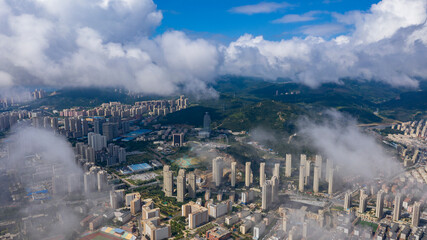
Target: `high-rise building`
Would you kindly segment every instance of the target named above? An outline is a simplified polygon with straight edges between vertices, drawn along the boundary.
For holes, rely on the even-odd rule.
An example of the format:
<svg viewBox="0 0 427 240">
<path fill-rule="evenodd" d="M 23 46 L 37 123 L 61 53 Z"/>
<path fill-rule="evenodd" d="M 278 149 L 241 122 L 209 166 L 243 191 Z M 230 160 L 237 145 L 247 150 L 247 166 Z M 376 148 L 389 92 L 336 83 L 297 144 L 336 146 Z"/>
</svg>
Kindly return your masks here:
<svg viewBox="0 0 427 240">
<path fill-rule="evenodd" d="M 313 184 L 313 189 L 314 193 L 318 193 L 319 191 L 319 178 L 321 177 L 319 177 L 321 169 L 317 166 L 319 165 L 315 165 L 314 169 Z"/>
<path fill-rule="evenodd" d="M 318 175 L 319 179 L 322 179 L 322 169 L 323 169 L 322 167 L 323 161 L 321 156 L 320 155 L 316 155 L 315 160 L 315 166 L 317 166 L 319 170 Z"/>
<path fill-rule="evenodd" d="M 165 193 L 166 186 L 165 188 L 166 184 L 166 180 L 165 182 L 166 176 L 166 174 L 169 170 L 170 172 L 170 166 L 168 165 L 164 165 L 163 168 L 163 190 Z"/>
<path fill-rule="evenodd" d="M 85 193 L 89 193 L 93 191 L 97 185 L 95 184 L 97 183 L 96 174 L 93 172 L 86 172 L 84 175 L 83 181 L 84 183 L 84 191 Z"/>
<path fill-rule="evenodd" d="M 304 192 L 304 188 L 305 174 L 305 165 L 302 161 L 300 164 L 299 173 L 299 190 L 300 192 Z"/>
<path fill-rule="evenodd" d="M 94 132 L 97 134 L 103 135 L 102 126 L 103 123 L 105 123 L 105 119 L 94 119 Z"/>
<path fill-rule="evenodd" d="M 130 207 L 131 206 L 131 202 L 135 199 L 137 198 L 141 198 L 140 193 L 136 192 L 132 192 L 134 193 L 129 193 L 125 195 L 125 205 L 126 207 Z"/>
<path fill-rule="evenodd" d="M 329 175 L 328 180 L 328 194 L 331 195 L 335 192 L 334 186 L 335 172 L 334 174 L 335 170 L 332 168 L 330 168 L 328 172 Z"/>
<path fill-rule="evenodd" d="M 218 203 L 215 204 L 211 202 L 207 204 L 208 211 L 208 215 L 213 218 L 218 218 L 227 214 L 227 213 L 231 212 L 232 208 L 232 202 L 228 200 Z"/>
<path fill-rule="evenodd" d="M 173 172 L 169 170 L 165 172 L 164 184 L 165 186 L 165 196 L 170 197 L 172 197 L 173 193 Z"/>
<path fill-rule="evenodd" d="M 278 200 L 279 183 L 278 178 L 276 176 L 273 176 L 271 180 L 272 188 L 272 196 L 271 198 L 273 203 L 276 203 Z"/>
<path fill-rule="evenodd" d="M 209 201 L 211 197 L 211 193 L 209 189 L 207 190 L 206 190 L 204 195 L 205 201 Z"/>
<path fill-rule="evenodd" d="M 421 210 L 420 212 L 421 204 L 420 202 L 415 202 L 413 207 L 412 220 L 412 226 L 414 227 L 418 227 L 420 220 L 420 216 Z"/>
<path fill-rule="evenodd" d="M 211 119 L 208 112 L 206 112 L 204 116 L 203 125 L 203 129 L 205 132 L 210 133 L 210 129 Z"/>
<path fill-rule="evenodd" d="M 83 119 L 82 122 L 82 132 L 83 136 L 86 136 L 88 134 L 88 130 L 89 128 L 88 123 L 86 119 Z"/>
<path fill-rule="evenodd" d="M 138 198 L 133 199 L 130 204 L 131 213 L 132 215 L 136 215 L 137 213 L 141 211 L 141 201 L 140 197 L 136 197 Z"/>
<path fill-rule="evenodd" d="M 393 213 L 393 221 L 399 221 L 400 219 L 401 214 L 402 200 L 402 195 L 399 193 L 397 193 L 395 197 Z"/>
<path fill-rule="evenodd" d="M 101 135 L 102 134 L 98 134 L 91 132 L 89 133 L 88 134 L 88 145 L 92 147 L 95 150 L 93 151 L 98 151 L 102 150 L 102 149 L 107 147 L 107 141 L 106 137 Z"/>
<path fill-rule="evenodd" d="M 307 239 L 308 233 L 308 225 L 307 221 L 304 221 L 303 225 L 303 229 L 302 234 L 303 239 Z"/>
<path fill-rule="evenodd" d="M 329 181 L 330 171 L 332 168 L 333 170 L 333 163 L 330 159 L 326 159 L 326 166 L 325 177 L 326 181 Z"/>
<path fill-rule="evenodd" d="M 193 229 L 198 227 L 208 222 L 209 218 L 208 213 L 208 209 L 200 205 L 193 202 L 189 202 L 189 203 L 182 205 L 182 216 L 188 218 L 188 223 L 189 229 Z"/>
<path fill-rule="evenodd" d="M 188 192 L 189 197 L 193 199 L 196 198 L 196 176 L 194 172 L 190 172 L 187 176 L 188 182 Z"/>
<path fill-rule="evenodd" d="M 270 207 L 272 194 L 272 186 L 271 181 L 266 181 L 262 188 L 262 207 L 261 205 L 262 210 L 266 210 Z"/>
<path fill-rule="evenodd" d="M 178 147 L 179 147 L 183 146 L 184 138 L 184 133 L 175 133 L 173 134 L 172 145 Z"/>
<path fill-rule="evenodd" d="M 232 162 L 231 165 L 231 186 L 234 187 L 235 187 L 236 183 L 236 164 L 237 164 L 236 162 Z"/>
<path fill-rule="evenodd" d="M 107 175 L 106 171 L 105 171 L 102 170 L 97 173 L 97 187 L 99 192 L 104 191 L 106 189 L 107 185 Z"/>
<path fill-rule="evenodd" d="M 345 193 L 344 204 L 344 210 L 346 210 L 346 211 L 350 209 L 351 207 L 351 193 L 352 192 L 348 191 Z"/>
<path fill-rule="evenodd" d="M 366 210 L 367 204 L 367 200 L 368 196 L 363 189 L 361 190 L 360 191 L 359 208 L 359 213 L 364 213 Z"/>
<path fill-rule="evenodd" d="M 384 192 L 385 191 L 381 190 L 377 193 L 376 208 L 376 215 L 375 215 L 378 220 L 380 220 L 381 219 L 383 215 L 384 199 Z"/>
<path fill-rule="evenodd" d="M 217 157 L 212 160 L 213 174 L 213 181 L 215 182 L 215 186 L 218 187 L 221 185 L 223 174 L 223 158 L 221 157 Z"/>
<path fill-rule="evenodd" d="M 311 171 L 311 161 L 310 161 L 306 159 L 305 160 L 305 169 L 306 173 L 305 174 L 305 180 L 304 184 L 307 185 L 308 185 L 310 181 Z M 307 157 L 304 154 L 305 158 Z"/>
<path fill-rule="evenodd" d="M 260 183 L 260 187 L 262 188 L 264 184 L 265 180 L 266 182 L 265 167 L 265 162 L 261 162 L 260 165 L 260 177 L 259 175 Z"/>
<path fill-rule="evenodd" d="M 245 187 L 250 187 L 251 183 L 251 177 L 252 173 L 251 166 L 251 162 L 246 162 L 245 167 Z"/>
<path fill-rule="evenodd" d="M 123 163 L 126 162 L 126 152 L 125 148 L 121 147 L 118 150 L 118 159 L 119 163 Z"/>
<path fill-rule="evenodd" d="M 280 163 L 275 163 L 273 172 L 273 176 L 276 176 L 278 181 L 280 181 Z"/>
<path fill-rule="evenodd" d="M 103 135 L 106 137 L 107 141 L 111 141 L 112 140 L 118 136 L 118 123 L 113 123 L 107 122 L 109 123 L 103 123 L 102 125 Z"/>
<path fill-rule="evenodd" d="M 124 202 L 125 197 L 124 190 L 122 189 L 120 190 L 110 191 L 110 206 L 114 209 L 116 209 L 122 207 Z"/>
<path fill-rule="evenodd" d="M 177 201 L 180 202 L 184 202 L 185 195 L 186 191 L 186 180 L 185 171 L 184 169 L 180 169 L 178 173 L 177 180 Z"/>
<path fill-rule="evenodd" d="M 285 176 L 287 177 L 291 177 L 292 169 L 291 170 L 292 166 L 292 155 L 290 154 L 286 154 L 286 161 Z"/>
<path fill-rule="evenodd" d="M 282 221 L 282 230 L 286 233 L 288 230 L 288 218 L 285 214 L 285 216 L 283 216 Z"/>
</svg>

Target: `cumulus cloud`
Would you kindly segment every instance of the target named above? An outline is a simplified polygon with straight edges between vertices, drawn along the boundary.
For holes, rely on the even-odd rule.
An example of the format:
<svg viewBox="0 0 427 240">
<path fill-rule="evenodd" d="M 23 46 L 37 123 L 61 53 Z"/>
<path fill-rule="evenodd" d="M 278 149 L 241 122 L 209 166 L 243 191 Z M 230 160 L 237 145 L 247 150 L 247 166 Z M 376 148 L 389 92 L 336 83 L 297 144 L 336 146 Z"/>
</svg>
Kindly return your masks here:
<svg viewBox="0 0 427 240">
<path fill-rule="evenodd" d="M 380 173 L 387 175 L 400 169 L 398 162 L 389 155 L 377 141 L 374 137 L 365 133 L 357 126 L 357 122 L 352 118 L 337 111 L 329 110 L 323 113 L 320 121 L 318 122 L 306 119 L 299 121 L 299 133 L 326 158 L 331 160 L 340 167 L 340 173 L 344 176 L 361 176 L 367 178 L 373 178 L 379 176 Z"/>
<path fill-rule="evenodd" d="M 368 12 L 355 11 L 342 15 L 335 15 L 339 24 L 349 24 L 355 29 L 348 34 L 338 36 L 333 39 L 318 37 L 326 32 L 330 34 L 337 33 L 343 30 L 341 25 L 317 26 L 313 25 L 302 29 L 308 36 L 304 38 L 295 37 L 287 40 L 273 41 L 266 40 L 261 36 L 244 35 L 224 48 L 224 63 L 221 67 L 222 72 L 238 75 L 247 75 L 275 79 L 279 77 L 288 78 L 315 87 L 326 82 L 339 82 L 339 78 L 348 77 L 358 79 L 382 81 L 395 86 L 418 87 L 418 78 L 427 78 L 426 63 L 425 56 L 427 49 L 425 33 L 427 28 L 426 20 L 427 14 L 427 0 L 412 0 L 408 1 L 396 0 L 384 0 L 377 4 L 374 4 Z"/>
<path fill-rule="evenodd" d="M 383 0 L 365 12 L 355 11 L 342 14 L 333 14 L 337 23 L 305 26 L 299 31 L 307 36 L 269 42 L 261 36 L 244 35 L 226 45 L 215 44 L 208 40 L 191 38 L 181 31 L 169 31 L 153 37 L 152 32 L 162 22 L 162 13 L 152 0 L 97 0 L 93 1 L 75 0 L 56 1 L 52 0 L 26 0 L 22 1 L 0 0 L 0 86 L 26 86 L 30 85 L 122 87 L 143 93 L 165 95 L 181 92 L 194 94 L 198 96 L 216 96 L 215 91 L 210 87 L 217 75 L 228 74 L 252 76 L 270 79 L 287 78 L 314 87 L 326 82 L 339 82 L 340 78 L 348 77 L 356 79 L 383 81 L 395 86 L 417 87 L 419 78 L 427 78 L 426 60 L 427 46 L 427 0 Z M 231 12 L 251 14 L 271 12 L 291 6 L 284 2 L 262 2 L 257 4 L 233 8 Z M 301 15 L 284 17 L 283 22 L 300 21 L 315 16 L 316 12 Z M 343 31 L 350 32 L 330 39 Z"/>
<path fill-rule="evenodd" d="M 151 0 L 134 1 L 130 0 L 102 0 L 88 2 L 83 0 L 49 1 L 14 1 L 0 0 L 0 50 L 2 54 L 0 58 L 0 84 L 5 85 L 27 85 L 86 86 L 117 86 L 151 94 L 168 95 L 178 91 L 196 94 L 200 96 L 211 96 L 216 93 L 207 86 L 213 79 L 220 59 L 216 46 L 203 39 L 191 39 L 182 32 L 169 31 L 155 38 L 150 38 L 150 34 L 161 22 L 162 14 Z"/>
<path fill-rule="evenodd" d="M 230 12 L 244 14 L 250 15 L 254 14 L 265 13 L 269 13 L 274 12 L 280 9 L 286 8 L 291 6 L 291 4 L 284 2 L 279 3 L 275 2 L 259 2 L 261 3 L 251 5 L 247 5 L 235 7 L 229 10 Z"/>
</svg>

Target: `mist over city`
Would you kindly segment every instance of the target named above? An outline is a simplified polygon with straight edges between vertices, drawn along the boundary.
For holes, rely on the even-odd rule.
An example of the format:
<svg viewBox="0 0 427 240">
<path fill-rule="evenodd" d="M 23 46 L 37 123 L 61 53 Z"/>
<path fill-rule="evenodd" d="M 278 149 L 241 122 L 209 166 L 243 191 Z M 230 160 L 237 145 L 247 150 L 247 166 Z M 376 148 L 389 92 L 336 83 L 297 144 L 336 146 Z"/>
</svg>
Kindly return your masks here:
<svg viewBox="0 0 427 240">
<path fill-rule="evenodd" d="M 251 239 L 256 240 L 368 240 L 426 240 L 427 233 L 427 0 L 307 1 L 251 1 L 83 0 L 0 0 L 0 240 L 205 240 Z"/>
</svg>

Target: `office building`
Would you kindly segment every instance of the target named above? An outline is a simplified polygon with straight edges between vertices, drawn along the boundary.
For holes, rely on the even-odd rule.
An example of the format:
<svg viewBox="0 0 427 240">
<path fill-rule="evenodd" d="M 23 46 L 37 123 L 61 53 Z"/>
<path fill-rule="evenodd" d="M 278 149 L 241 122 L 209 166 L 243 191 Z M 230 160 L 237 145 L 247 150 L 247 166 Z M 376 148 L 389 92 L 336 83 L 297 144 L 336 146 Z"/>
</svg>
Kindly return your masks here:
<svg viewBox="0 0 427 240">
<path fill-rule="evenodd" d="M 384 195 L 385 195 L 383 190 L 381 190 L 377 193 L 376 206 L 376 215 L 375 215 L 378 220 L 380 220 L 381 219 L 383 215 L 384 201 Z"/>
<path fill-rule="evenodd" d="M 188 196 L 192 199 L 196 198 L 196 176 L 194 172 L 190 172 L 187 176 L 188 184 Z"/>
<path fill-rule="evenodd" d="M 292 171 L 292 155 L 290 154 L 286 154 L 286 159 L 285 174 L 286 177 L 291 177 Z"/>
<path fill-rule="evenodd" d="M 245 187 L 250 187 L 251 185 L 252 173 L 251 166 L 251 162 L 246 162 L 245 167 Z"/>
<path fill-rule="evenodd" d="M 393 213 L 393 221 L 399 221 L 400 219 L 401 214 L 402 200 L 402 195 L 399 193 L 397 193 L 395 197 Z"/>
<path fill-rule="evenodd" d="M 260 183 L 260 187 L 262 188 L 264 184 L 265 180 L 266 182 L 265 167 L 265 162 L 261 162 L 260 165 L 260 177 L 259 175 Z"/>
<path fill-rule="evenodd" d="M 180 169 L 177 178 L 177 201 L 180 202 L 184 202 L 186 190 L 186 180 L 185 171 L 184 169 Z"/>
<path fill-rule="evenodd" d="M 236 164 L 237 164 L 236 162 L 232 162 L 231 165 L 231 186 L 234 187 L 235 187 L 236 183 Z"/>
<path fill-rule="evenodd" d="M 175 133 L 173 134 L 172 145 L 176 147 L 180 147 L 183 146 L 184 138 L 184 133 Z"/>
</svg>

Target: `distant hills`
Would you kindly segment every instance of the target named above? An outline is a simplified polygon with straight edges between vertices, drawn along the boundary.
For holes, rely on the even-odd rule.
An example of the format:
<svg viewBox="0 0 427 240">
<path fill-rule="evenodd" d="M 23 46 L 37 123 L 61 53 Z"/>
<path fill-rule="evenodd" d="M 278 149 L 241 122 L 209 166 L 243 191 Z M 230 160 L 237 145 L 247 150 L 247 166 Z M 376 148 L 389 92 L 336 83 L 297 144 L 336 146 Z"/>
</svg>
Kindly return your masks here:
<svg viewBox="0 0 427 240">
<path fill-rule="evenodd" d="M 304 85 L 287 81 L 270 82 L 255 78 L 228 76 L 223 76 L 213 86 L 219 93 L 219 98 L 203 100 L 191 99 L 192 107 L 169 115 L 159 120 L 163 123 L 175 123 L 192 125 L 200 128 L 203 123 L 203 116 L 206 111 L 210 113 L 214 127 L 231 129 L 236 131 L 245 130 L 264 125 L 275 129 L 288 130 L 293 127 L 292 122 L 302 115 L 310 115 L 314 116 L 326 108 L 334 108 L 341 112 L 345 112 L 353 116 L 361 123 L 375 123 L 395 121 L 404 121 L 418 119 L 427 116 L 427 81 L 422 81 L 418 89 L 395 88 L 379 82 L 367 81 L 342 80 L 340 84 L 328 83 L 316 88 L 310 88 Z M 132 104 L 136 101 L 162 98 L 155 96 L 145 96 L 141 98 L 136 98 L 115 89 L 83 88 L 70 88 L 59 90 L 50 96 L 32 102 L 26 107 L 31 108 L 43 106 L 50 106 L 56 109 L 70 108 L 74 106 L 95 107 L 105 102 L 116 101 Z"/>
</svg>

